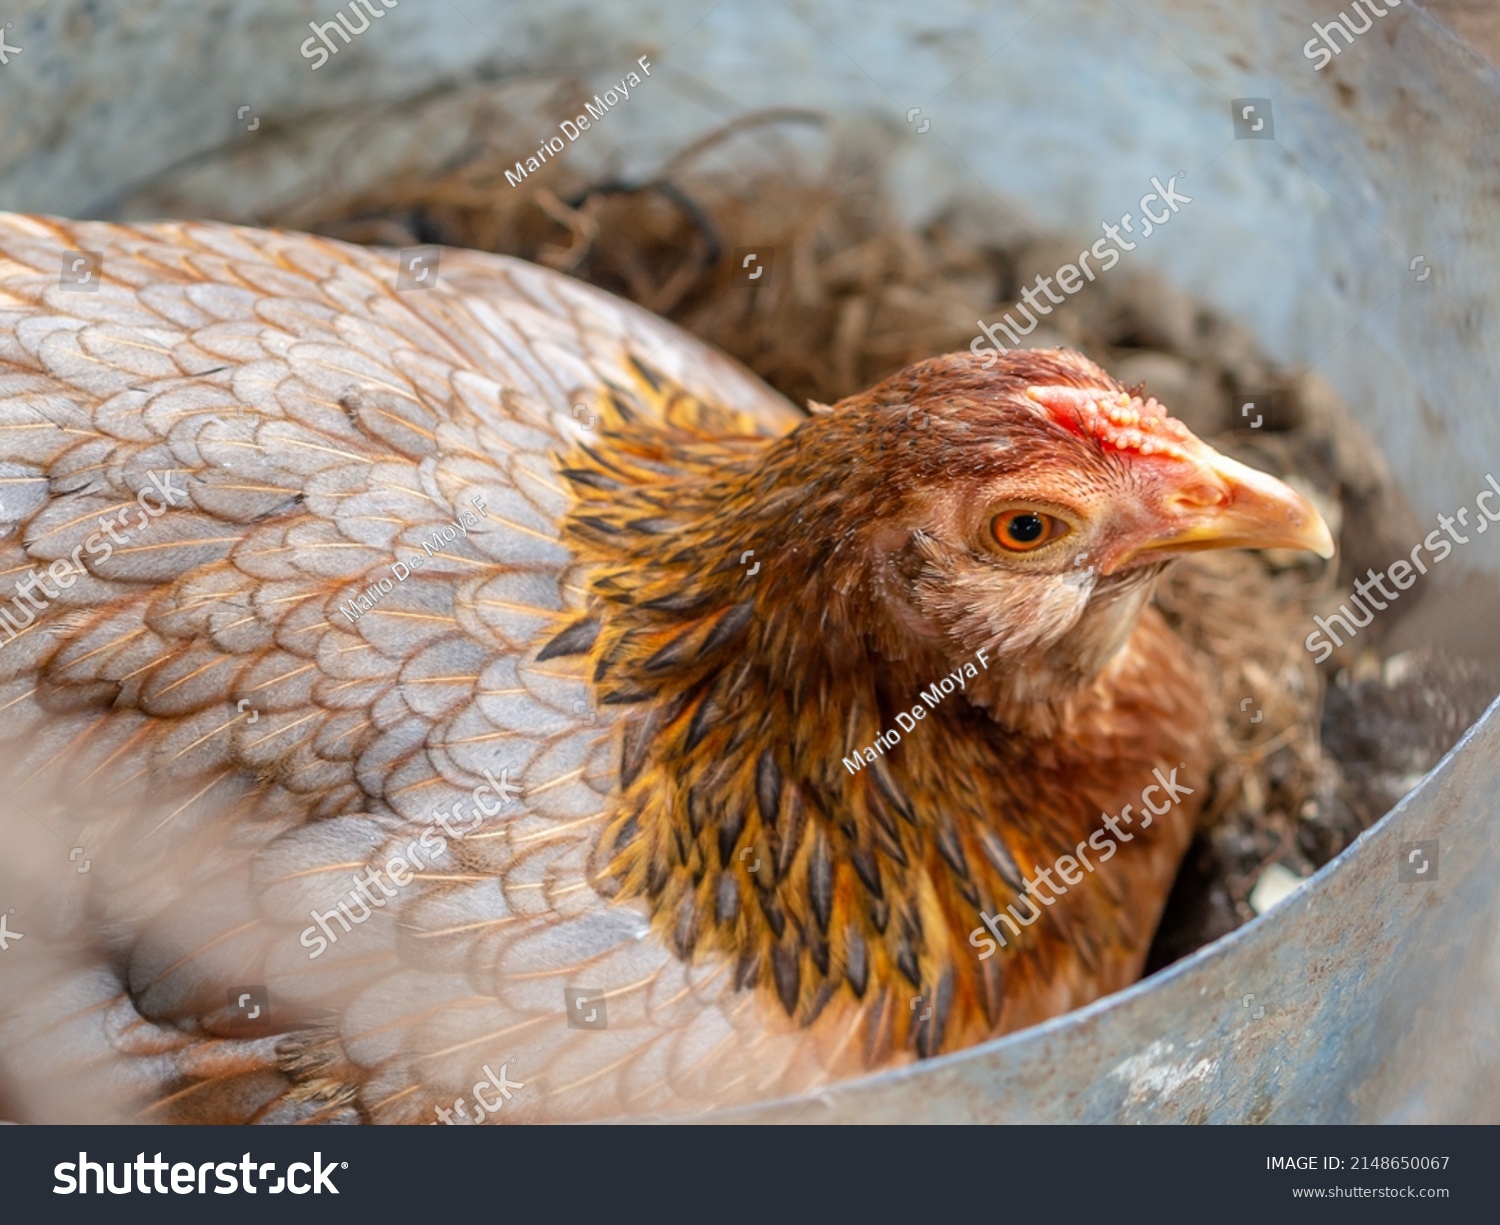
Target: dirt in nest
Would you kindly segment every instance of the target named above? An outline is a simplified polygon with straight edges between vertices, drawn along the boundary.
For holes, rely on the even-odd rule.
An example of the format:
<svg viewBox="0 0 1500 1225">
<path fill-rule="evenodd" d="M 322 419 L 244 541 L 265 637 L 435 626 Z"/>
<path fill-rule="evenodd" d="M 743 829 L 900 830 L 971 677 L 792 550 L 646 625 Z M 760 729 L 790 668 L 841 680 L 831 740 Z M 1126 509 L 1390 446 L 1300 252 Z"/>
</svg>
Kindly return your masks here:
<svg viewBox="0 0 1500 1225">
<path fill-rule="evenodd" d="M 1340 541 L 1337 564 L 1290 552 L 1205 554 L 1179 563 L 1163 580 L 1157 602 L 1201 660 L 1215 695 L 1220 759 L 1207 786 L 1209 803 L 1158 933 L 1148 971 L 1185 955 L 1253 917 L 1251 894 L 1273 864 L 1304 878 L 1340 853 L 1428 771 L 1500 691 L 1500 663 L 1400 643 L 1399 626 L 1421 622 L 1419 599 L 1389 610 L 1320 669 L 1303 645 L 1313 616 L 1345 600 L 1352 578 L 1405 555 L 1425 533 L 1397 491 L 1381 455 L 1325 380 L 1269 361 L 1246 328 L 1124 260 L 1053 311 L 1027 342 L 1078 348 L 1130 386 L 1139 385 L 1221 450 L 1288 479 L 1317 503 Z M 834 403 L 915 360 L 968 347 L 978 321 L 1012 311 L 1022 288 L 1077 256 L 1078 242 L 1029 232 L 1001 208 L 961 204 L 915 228 L 902 223 L 859 150 L 833 154 L 817 174 L 800 175 L 781 165 L 727 167 L 723 154 L 761 129 L 808 118 L 776 112 L 748 117 L 682 152 L 649 182 L 584 181 L 563 163 L 512 187 L 503 155 L 479 153 L 438 178 L 397 177 L 379 189 L 282 220 L 345 240 L 394 246 L 438 243 L 515 255 L 579 277 L 662 315 L 740 360 L 795 403 Z M 735 252 L 749 247 L 767 270 L 752 284 Z"/>
</svg>

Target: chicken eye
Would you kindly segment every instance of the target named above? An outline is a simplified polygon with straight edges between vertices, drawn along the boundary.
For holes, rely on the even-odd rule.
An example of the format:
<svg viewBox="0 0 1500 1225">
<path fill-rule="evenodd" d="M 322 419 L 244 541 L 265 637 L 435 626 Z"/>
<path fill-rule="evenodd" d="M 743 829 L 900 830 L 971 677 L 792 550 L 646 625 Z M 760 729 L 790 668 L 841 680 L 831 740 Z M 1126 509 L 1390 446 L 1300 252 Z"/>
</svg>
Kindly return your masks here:
<svg viewBox="0 0 1500 1225">
<path fill-rule="evenodd" d="M 1005 550 L 1013 552 L 1029 552 L 1066 534 L 1071 529 L 1066 522 L 1054 516 L 1035 510 L 1018 509 L 1003 512 L 995 517 L 992 526 L 993 537 Z"/>
</svg>

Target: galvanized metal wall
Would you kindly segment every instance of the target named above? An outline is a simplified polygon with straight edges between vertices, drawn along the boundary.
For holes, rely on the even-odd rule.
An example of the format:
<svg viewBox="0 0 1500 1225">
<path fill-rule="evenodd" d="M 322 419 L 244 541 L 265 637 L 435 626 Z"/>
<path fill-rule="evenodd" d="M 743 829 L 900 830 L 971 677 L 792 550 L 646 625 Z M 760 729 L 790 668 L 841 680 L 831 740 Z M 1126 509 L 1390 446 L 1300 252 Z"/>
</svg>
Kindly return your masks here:
<svg viewBox="0 0 1500 1225">
<path fill-rule="evenodd" d="M 334 0 L 152 0 L 116 5 L 80 0 L 31 1 L 5 10 L 9 62 L 0 66 L 0 208 L 76 215 L 123 215 L 165 198 L 181 211 L 248 219 L 352 162 L 369 170 L 419 151 L 445 156 L 444 130 L 414 130 L 436 87 L 492 79 L 517 88 L 572 73 L 602 89 L 647 53 L 653 79 L 566 156 L 641 174 L 693 137 L 751 106 L 792 105 L 884 121 L 890 137 L 882 172 L 915 217 L 962 192 L 987 191 L 1035 227 L 1095 234 L 1160 178 L 1174 176 L 1193 202 L 1130 258 L 1162 269 L 1192 292 L 1253 324 L 1278 358 L 1319 368 L 1346 395 L 1424 518 L 1466 503 L 1500 465 L 1496 299 L 1500 286 L 1500 77 L 1406 0 L 1320 72 L 1303 53 L 1312 22 L 1337 16 L 1338 1 L 1139 0 L 925 0 L 921 3 L 765 5 L 754 0 L 579 0 L 546 7 L 503 0 L 402 1 L 316 71 L 299 50 L 314 23 L 332 19 Z M 1268 916 L 1128 992 L 1040 1028 L 916 1068 L 838 1087 L 814 1101 L 769 1105 L 741 1117 L 818 1120 L 1334 1121 L 1500 1119 L 1500 841 L 1495 824 L 1500 719 L 1494 711 L 1389 818 Z M 1479 541 L 1432 580 L 1457 600 L 1465 571 L 1500 575 L 1500 546 Z M 1275 139 L 1235 139 L 1232 100 L 1269 99 Z M 1398 880 L 1404 844 L 1437 842 L 1437 879 Z M 514 141 L 523 158 L 558 117 L 542 110 Z"/>
</svg>

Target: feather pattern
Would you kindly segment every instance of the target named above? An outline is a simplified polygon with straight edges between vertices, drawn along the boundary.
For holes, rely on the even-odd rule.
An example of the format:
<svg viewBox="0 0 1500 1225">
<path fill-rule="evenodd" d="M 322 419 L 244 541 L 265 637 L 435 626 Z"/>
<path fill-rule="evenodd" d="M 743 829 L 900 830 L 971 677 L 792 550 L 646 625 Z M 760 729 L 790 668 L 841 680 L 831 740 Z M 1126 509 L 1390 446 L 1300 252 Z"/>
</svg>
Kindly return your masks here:
<svg viewBox="0 0 1500 1225">
<path fill-rule="evenodd" d="M 131 227 L 3 215 L 0 227 L 0 626 L 9 829 L 21 827 L 6 893 L 71 873 L 55 839 L 87 843 L 92 871 L 39 900 L 0 971 L 5 1085 L 39 1117 L 195 1121 L 427 1121 L 510 1056 L 520 1089 L 499 1118 L 563 1119 L 684 1109 L 815 1084 L 829 1073 L 759 1018 L 722 972 L 690 966 L 649 940 L 645 908 L 610 904 L 592 887 L 587 866 L 615 784 L 608 709 L 593 712 L 579 654 L 591 641 L 578 573 L 555 528 L 570 499 L 555 458 L 561 440 L 590 438 L 573 404 L 632 394 L 646 360 L 672 392 L 631 401 L 639 417 L 708 415 L 783 431 L 800 416 L 732 364 L 632 306 L 520 262 L 447 251 L 435 290 L 397 293 L 394 256 L 303 236 L 191 223 Z M 271 1033 L 239 1035 L 225 993 L 247 982 L 270 993 Z M 69 292 L 56 279 L 63 250 L 104 252 L 97 292 Z M 570 1029 L 564 987 L 605 991 L 608 1030 Z M 522 794 L 487 816 L 472 800 L 487 774 L 519 784 Z M 549 627 L 571 609 L 576 625 L 545 651 Z M 676 388 L 711 387 L 720 405 L 708 410 Z M 371 867 L 394 896 L 354 884 Z"/>
<path fill-rule="evenodd" d="M 1202 708 L 1176 643 L 1148 612 L 1131 646 L 1066 704 L 1077 751 L 1006 729 L 972 704 L 943 706 L 908 751 L 849 775 L 841 758 L 888 727 L 926 679 L 912 660 L 886 670 L 864 597 L 839 585 L 857 542 L 835 525 L 877 519 L 886 492 L 807 440 L 802 415 L 735 365 L 646 313 L 558 275 L 505 258 L 446 250 L 434 288 L 398 291 L 394 255 L 296 234 L 196 223 L 117 225 L 0 215 L 0 700 L 9 855 L 0 886 L 23 901 L 25 940 L 0 967 L 0 1083 L 20 1114 L 47 1120 L 431 1122 L 466 1097 L 465 1122 L 496 1066 L 518 1087 L 488 1117 L 540 1121 L 694 1113 L 952 1049 L 1095 998 L 1134 978 L 1192 818 L 1161 822 L 1140 848 L 995 959 L 980 962 L 957 934 L 1020 897 L 1022 873 L 1067 851 L 1163 762 L 1201 758 Z M 102 252 L 101 280 L 87 293 L 57 281 L 64 251 Z M 75 874 L 58 855 L 81 843 L 93 868 Z"/>
</svg>

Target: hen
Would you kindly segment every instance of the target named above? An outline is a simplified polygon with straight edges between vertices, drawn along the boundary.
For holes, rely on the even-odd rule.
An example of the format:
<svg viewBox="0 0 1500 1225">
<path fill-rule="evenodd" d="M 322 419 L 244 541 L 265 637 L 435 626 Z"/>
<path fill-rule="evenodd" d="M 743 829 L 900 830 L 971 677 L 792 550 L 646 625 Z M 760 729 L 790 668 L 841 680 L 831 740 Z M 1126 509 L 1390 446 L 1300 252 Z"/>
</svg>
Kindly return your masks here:
<svg viewBox="0 0 1500 1225">
<path fill-rule="evenodd" d="M 1189 837 L 1209 759 L 1206 706 L 1186 654 L 1150 605 L 1153 582 L 1174 556 L 1193 549 L 1278 546 L 1332 553 L 1327 527 L 1298 493 L 1219 454 L 1083 358 L 1061 351 L 939 357 L 805 416 L 726 360 L 644 312 L 563 277 L 513 260 L 444 249 L 435 285 L 399 291 L 395 256 L 305 236 L 192 223 L 123 226 L 0 215 L 0 736 L 5 743 L 0 907 L 12 935 L 0 957 L 0 1111 L 25 1120 L 478 1122 L 695 1113 L 949 1050 L 1061 1013 L 1134 980 Z M 89 286 L 66 274 L 86 252 L 99 276 Z"/>
</svg>

